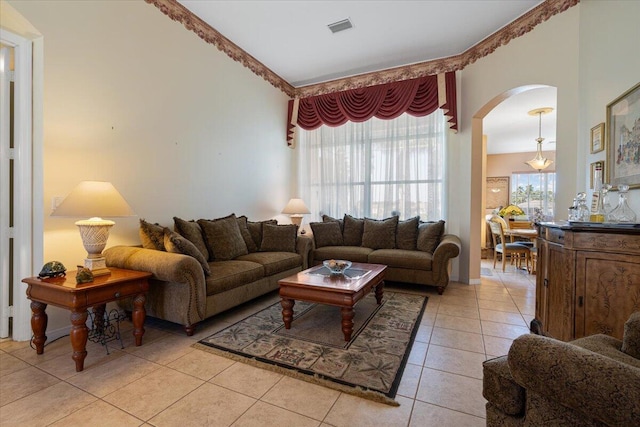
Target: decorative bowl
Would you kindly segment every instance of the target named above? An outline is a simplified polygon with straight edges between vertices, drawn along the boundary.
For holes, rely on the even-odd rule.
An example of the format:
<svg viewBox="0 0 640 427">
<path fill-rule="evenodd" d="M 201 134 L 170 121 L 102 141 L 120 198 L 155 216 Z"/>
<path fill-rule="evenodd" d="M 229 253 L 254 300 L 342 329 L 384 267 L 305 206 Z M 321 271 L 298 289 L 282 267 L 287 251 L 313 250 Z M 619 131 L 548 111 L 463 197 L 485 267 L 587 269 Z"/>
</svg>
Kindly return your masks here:
<svg viewBox="0 0 640 427">
<path fill-rule="evenodd" d="M 352 262 L 347 260 L 336 260 L 333 259 L 329 260 L 324 260 L 323 265 L 330 270 L 331 274 L 339 275 L 344 273 L 347 269 L 351 267 Z"/>
</svg>

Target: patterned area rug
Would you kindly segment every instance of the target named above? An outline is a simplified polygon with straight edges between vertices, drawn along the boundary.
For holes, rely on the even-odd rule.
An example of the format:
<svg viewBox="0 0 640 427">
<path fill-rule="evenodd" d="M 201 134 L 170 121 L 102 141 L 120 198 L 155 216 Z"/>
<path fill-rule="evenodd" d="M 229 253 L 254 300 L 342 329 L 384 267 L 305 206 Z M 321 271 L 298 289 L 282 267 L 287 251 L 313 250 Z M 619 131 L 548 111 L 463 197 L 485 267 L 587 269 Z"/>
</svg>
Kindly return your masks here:
<svg viewBox="0 0 640 427">
<path fill-rule="evenodd" d="M 339 390 L 389 404 L 399 405 L 394 399 L 427 301 L 425 296 L 392 292 L 385 292 L 382 304 L 378 305 L 372 292 L 355 306 L 354 329 L 350 342 L 345 342 L 341 329 L 341 318 L 340 309 L 336 307 L 299 301 L 295 301 L 293 322 L 289 331 L 284 328 L 281 307 L 279 302 L 196 343 L 194 347 Z"/>
</svg>

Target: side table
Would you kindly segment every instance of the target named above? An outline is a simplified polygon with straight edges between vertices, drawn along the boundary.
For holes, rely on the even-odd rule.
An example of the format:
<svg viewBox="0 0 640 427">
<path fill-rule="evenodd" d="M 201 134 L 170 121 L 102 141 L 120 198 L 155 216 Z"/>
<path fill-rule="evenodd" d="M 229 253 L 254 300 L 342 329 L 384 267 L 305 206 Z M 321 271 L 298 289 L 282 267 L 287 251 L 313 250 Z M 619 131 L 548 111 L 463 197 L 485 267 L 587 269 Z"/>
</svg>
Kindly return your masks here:
<svg viewBox="0 0 640 427">
<path fill-rule="evenodd" d="M 31 301 L 32 318 L 31 322 L 37 354 L 43 354 L 45 342 L 47 338 L 45 334 L 48 320 L 45 307 L 49 304 L 71 311 L 71 322 L 72 326 L 70 336 L 73 353 L 72 357 L 75 362 L 77 372 L 83 371 L 84 361 L 87 354 L 86 347 L 88 335 L 88 329 L 86 323 L 88 315 L 87 309 L 93 306 L 95 313 L 104 313 L 106 304 L 122 298 L 134 297 L 134 308 L 132 314 L 133 330 L 136 346 L 141 346 L 144 333 L 145 309 L 146 294 L 149 288 L 148 279 L 153 274 L 146 272 L 114 268 L 109 268 L 110 274 L 96 277 L 92 283 L 76 284 L 75 271 L 68 271 L 66 277 L 45 278 L 32 277 L 21 280 L 28 285 L 27 296 Z"/>
</svg>

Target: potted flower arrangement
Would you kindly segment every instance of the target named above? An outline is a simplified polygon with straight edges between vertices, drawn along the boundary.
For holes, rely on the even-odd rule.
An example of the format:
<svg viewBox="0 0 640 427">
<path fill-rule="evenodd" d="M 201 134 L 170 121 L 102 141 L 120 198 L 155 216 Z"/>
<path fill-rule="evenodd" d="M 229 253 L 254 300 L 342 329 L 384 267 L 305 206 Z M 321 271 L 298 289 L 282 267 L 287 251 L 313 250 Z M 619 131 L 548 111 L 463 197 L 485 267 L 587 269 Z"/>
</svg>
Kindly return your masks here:
<svg viewBox="0 0 640 427">
<path fill-rule="evenodd" d="M 509 205 L 499 210 L 498 215 L 504 218 L 506 217 L 507 218 L 511 216 L 518 216 L 525 215 L 524 211 L 519 207 L 515 205 Z"/>
</svg>

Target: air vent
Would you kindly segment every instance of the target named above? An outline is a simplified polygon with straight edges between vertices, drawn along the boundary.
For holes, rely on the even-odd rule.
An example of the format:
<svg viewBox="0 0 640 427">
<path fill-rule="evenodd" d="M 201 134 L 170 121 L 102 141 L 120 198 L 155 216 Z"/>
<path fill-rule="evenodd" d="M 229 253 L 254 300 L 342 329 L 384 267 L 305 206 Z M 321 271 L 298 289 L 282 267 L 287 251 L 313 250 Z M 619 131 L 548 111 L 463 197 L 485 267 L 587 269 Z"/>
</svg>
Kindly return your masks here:
<svg viewBox="0 0 640 427">
<path fill-rule="evenodd" d="M 333 32 L 331 33 L 336 33 L 342 31 L 352 28 L 353 26 L 349 18 L 346 19 L 342 20 L 341 20 L 328 25 L 328 28 Z"/>
</svg>

